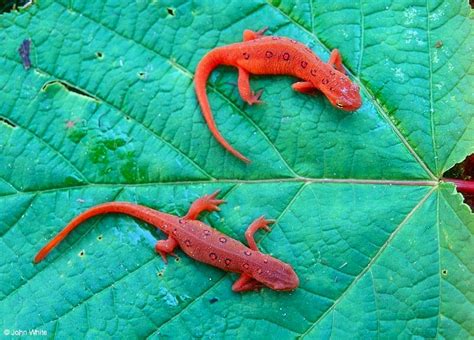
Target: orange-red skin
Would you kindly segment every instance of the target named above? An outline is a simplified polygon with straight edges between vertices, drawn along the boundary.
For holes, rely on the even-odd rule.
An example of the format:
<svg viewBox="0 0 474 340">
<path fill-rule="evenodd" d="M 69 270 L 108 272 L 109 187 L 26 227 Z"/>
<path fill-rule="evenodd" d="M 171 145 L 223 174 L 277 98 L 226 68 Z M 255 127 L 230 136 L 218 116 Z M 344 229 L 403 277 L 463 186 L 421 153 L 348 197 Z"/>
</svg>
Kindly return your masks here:
<svg viewBox="0 0 474 340">
<path fill-rule="evenodd" d="M 206 121 L 215 138 L 230 152 L 235 156 L 245 162 L 250 162 L 247 158 L 234 149 L 222 136 L 216 127 L 206 94 L 206 82 L 211 72 L 219 65 L 236 66 L 239 70 L 239 90 L 244 100 L 250 104 L 259 103 L 260 93 L 256 94 L 251 92 L 248 82 L 248 74 L 267 75 L 291 75 L 307 83 L 309 87 L 302 89 L 293 88 L 300 92 L 307 93 L 317 89 L 324 94 L 335 107 L 348 111 L 357 110 L 361 105 L 361 99 L 358 86 L 352 82 L 344 73 L 339 52 L 334 50 L 329 63 L 324 63 L 306 46 L 292 39 L 273 36 L 262 37 L 264 30 L 257 32 L 246 30 L 244 34 L 244 41 L 242 42 L 216 48 L 207 53 L 197 66 L 195 77 L 196 93 Z"/>
<path fill-rule="evenodd" d="M 276 290 L 293 290 L 298 286 L 299 281 L 291 266 L 271 256 L 262 253 L 256 249 L 251 249 L 238 241 L 197 220 L 186 217 L 180 217 L 157 211 L 147 207 L 125 202 L 111 202 L 95 206 L 77 216 L 55 237 L 37 253 L 34 259 L 35 264 L 39 262 L 76 227 L 83 222 L 94 216 L 113 213 L 119 213 L 129 215 L 149 223 L 168 235 L 168 240 L 158 241 L 157 248 L 163 250 L 162 254 L 164 260 L 166 261 L 166 253 L 174 254 L 172 249 L 164 250 L 159 245 L 160 243 L 175 242 L 189 256 L 198 261 L 203 262 L 226 271 L 241 273 L 241 277 L 232 288 L 236 291 L 254 290 L 264 285 Z M 212 195 L 205 196 L 194 203 L 188 214 L 197 215 L 204 210 L 212 211 L 218 210 L 217 205 L 223 202 L 222 200 L 213 200 L 217 192 Z M 254 225 L 251 238 L 253 242 L 253 232 L 260 228 L 266 228 L 266 220 L 259 218 Z M 210 207 L 209 202 L 215 205 Z M 243 279 L 244 283 L 239 283 Z"/>
</svg>

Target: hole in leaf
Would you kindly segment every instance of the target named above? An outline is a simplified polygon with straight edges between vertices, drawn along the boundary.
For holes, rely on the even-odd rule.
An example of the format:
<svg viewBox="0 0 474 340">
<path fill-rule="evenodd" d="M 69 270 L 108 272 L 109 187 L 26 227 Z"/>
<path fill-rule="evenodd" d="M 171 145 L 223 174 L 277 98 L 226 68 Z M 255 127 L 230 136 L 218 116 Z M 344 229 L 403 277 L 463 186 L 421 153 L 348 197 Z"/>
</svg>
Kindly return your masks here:
<svg viewBox="0 0 474 340">
<path fill-rule="evenodd" d="M 178 258 L 177 256 L 175 259 L 176 262 L 179 262 L 180 260 L 179 256 Z"/>
<path fill-rule="evenodd" d="M 96 238 L 100 241 L 103 239 L 103 235 L 100 235 Z"/>
<path fill-rule="evenodd" d="M 172 16 L 175 16 L 175 9 L 170 7 L 167 8 L 167 13 Z"/>
<path fill-rule="evenodd" d="M 0 123 L 2 123 L 13 128 L 16 128 L 16 124 L 15 124 L 6 118 L 1 116 L 0 117 Z"/>
<path fill-rule="evenodd" d="M 213 304 L 219 301 L 218 298 L 214 297 L 210 299 L 209 302 L 211 304 Z"/>
<path fill-rule="evenodd" d="M 7 13 L 13 11 L 18 11 L 19 9 L 23 9 L 23 10 L 29 7 L 34 4 L 35 1 L 31 0 L 11 0 L 9 1 L 4 1 L 0 2 L 0 14 L 5 13 Z"/>
<path fill-rule="evenodd" d="M 85 251 L 84 250 L 80 250 L 82 251 L 79 253 L 79 256 L 83 257 L 85 255 Z"/>
<path fill-rule="evenodd" d="M 103 54 L 103 53 L 99 51 L 97 52 L 96 53 L 97 58 L 102 59 L 104 55 Z"/>
<path fill-rule="evenodd" d="M 446 276 L 448 274 L 448 270 L 446 269 L 444 269 L 441 271 L 442 275 Z"/>
<path fill-rule="evenodd" d="M 100 101 L 97 98 L 83 90 L 70 84 L 65 81 L 61 80 L 54 80 L 46 82 L 42 87 L 41 90 L 43 91 L 47 91 L 49 87 L 53 86 L 58 85 L 62 86 L 67 90 L 92 99 L 96 101 Z"/>
</svg>

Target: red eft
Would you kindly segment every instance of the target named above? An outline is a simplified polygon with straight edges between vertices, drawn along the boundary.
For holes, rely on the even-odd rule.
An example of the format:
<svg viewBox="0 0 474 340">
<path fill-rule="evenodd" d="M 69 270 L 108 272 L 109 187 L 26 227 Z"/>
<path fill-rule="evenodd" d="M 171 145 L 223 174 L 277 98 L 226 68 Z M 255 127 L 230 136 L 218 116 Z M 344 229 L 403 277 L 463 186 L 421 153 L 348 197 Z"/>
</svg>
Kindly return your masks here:
<svg viewBox="0 0 474 340">
<path fill-rule="evenodd" d="M 103 214 L 118 213 L 129 215 L 144 221 L 158 228 L 169 237 L 165 240 L 161 240 L 156 243 L 155 249 L 162 257 L 165 263 L 167 254 L 175 256 L 174 251 L 178 246 L 189 256 L 198 261 L 206 263 L 226 271 L 240 273 L 240 277 L 232 284 L 232 290 L 238 292 L 253 290 L 266 286 L 272 289 L 286 291 L 295 289 L 299 284 L 299 279 L 291 266 L 271 256 L 260 252 L 254 240 L 254 233 L 259 229 L 270 230 L 268 226 L 274 220 L 266 220 L 263 216 L 255 220 L 248 228 L 245 235 L 249 247 L 230 237 L 197 220 L 199 214 L 205 211 L 219 211 L 218 205 L 225 201 L 216 199 L 219 190 L 212 194 L 204 196 L 194 201 L 186 215 L 180 217 L 157 211 L 147 207 L 126 202 L 111 202 L 98 205 L 78 215 L 59 233 L 37 253 L 33 262 L 38 263 L 73 230 L 83 222 L 94 216 Z"/>
<path fill-rule="evenodd" d="M 357 110 L 361 105 L 361 97 L 359 93 L 359 87 L 346 76 L 339 51 L 334 48 L 327 63 L 322 62 L 307 46 L 289 38 L 273 36 L 263 36 L 266 28 L 256 32 L 246 29 L 243 34 L 243 42 L 233 44 L 216 48 L 207 53 L 198 64 L 195 75 L 195 89 L 205 120 L 212 134 L 221 145 L 232 154 L 244 162 L 249 163 L 249 159 L 233 148 L 223 137 L 216 126 L 206 93 L 206 86 L 207 80 L 214 69 L 221 64 L 238 67 L 238 88 L 241 98 L 250 105 L 260 103 L 260 98 L 263 90 L 254 93 L 250 86 L 249 78 L 250 74 L 265 75 L 291 75 L 301 80 L 291 85 L 294 90 L 303 93 L 314 93 L 317 89 L 326 96 L 332 105 L 342 110 L 351 111 Z"/>
</svg>

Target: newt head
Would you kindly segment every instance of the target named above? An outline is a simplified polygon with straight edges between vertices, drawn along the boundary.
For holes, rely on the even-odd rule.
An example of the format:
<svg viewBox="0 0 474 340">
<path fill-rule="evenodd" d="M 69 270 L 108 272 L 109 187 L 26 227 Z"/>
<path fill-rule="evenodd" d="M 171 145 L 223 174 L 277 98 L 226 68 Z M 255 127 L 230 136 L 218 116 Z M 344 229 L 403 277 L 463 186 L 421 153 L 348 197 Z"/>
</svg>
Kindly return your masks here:
<svg viewBox="0 0 474 340">
<path fill-rule="evenodd" d="M 279 260 L 267 255 L 263 255 L 265 265 L 259 266 L 257 270 L 253 270 L 251 276 L 256 280 L 262 283 L 266 286 L 274 290 L 285 291 L 289 291 L 293 290 L 297 288 L 299 284 L 299 279 L 297 275 L 291 266 Z"/>
<path fill-rule="evenodd" d="M 323 79 L 322 83 L 319 86 L 320 91 L 326 96 L 333 106 L 346 111 L 354 111 L 361 107 L 362 102 L 361 97 L 359 92 L 360 90 L 359 86 L 351 81 L 347 76 L 335 70 L 333 72 L 337 74 L 337 77 L 335 77 L 329 81 L 327 79 Z"/>
</svg>

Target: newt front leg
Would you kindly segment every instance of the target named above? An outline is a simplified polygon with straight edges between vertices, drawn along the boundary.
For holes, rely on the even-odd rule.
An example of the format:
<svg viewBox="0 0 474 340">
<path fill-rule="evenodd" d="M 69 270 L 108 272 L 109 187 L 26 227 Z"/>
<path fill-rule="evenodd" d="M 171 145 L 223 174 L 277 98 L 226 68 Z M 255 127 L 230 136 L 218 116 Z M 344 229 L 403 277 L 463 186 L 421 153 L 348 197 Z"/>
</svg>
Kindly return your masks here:
<svg viewBox="0 0 474 340">
<path fill-rule="evenodd" d="M 304 94 L 308 94 L 313 93 L 317 90 L 311 82 L 297 82 L 292 84 L 292 89 L 296 91 Z"/>
<path fill-rule="evenodd" d="M 245 236 L 250 249 L 255 251 L 259 251 L 259 250 L 254 239 L 255 232 L 259 229 L 263 229 L 267 231 L 271 231 L 268 225 L 274 223 L 276 220 L 267 220 L 262 216 L 252 222 L 246 231 Z M 262 283 L 261 283 L 250 276 L 248 274 L 242 273 L 232 286 L 232 291 L 239 292 L 257 290 L 263 287 Z"/>
<path fill-rule="evenodd" d="M 268 29 L 268 27 L 264 27 L 264 28 L 256 32 L 248 29 L 244 30 L 243 35 L 243 40 L 244 42 L 261 38 L 265 35 L 264 34 Z"/>
<path fill-rule="evenodd" d="M 331 53 L 328 62 L 329 65 L 331 65 L 337 70 L 344 74 L 346 73 L 344 68 L 342 64 L 342 58 L 338 49 L 334 49 Z"/>
</svg>

